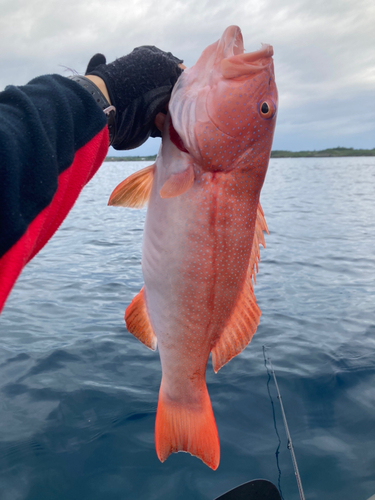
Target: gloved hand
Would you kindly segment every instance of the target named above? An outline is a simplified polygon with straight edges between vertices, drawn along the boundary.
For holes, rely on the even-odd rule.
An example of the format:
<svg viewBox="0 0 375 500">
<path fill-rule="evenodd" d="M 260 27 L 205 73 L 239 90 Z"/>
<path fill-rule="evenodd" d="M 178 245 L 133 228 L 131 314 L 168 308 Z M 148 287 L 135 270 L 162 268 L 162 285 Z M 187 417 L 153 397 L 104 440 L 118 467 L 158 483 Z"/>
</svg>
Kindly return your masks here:
<svg viewBox="0 0 375 500">
<path fill-rule="evenodd" d="M 86 75 L 95 75 L 99 77 L 105 82 L 111 103 L 117 109 L 115 118 L 117 130 L 112 146 L 118 150 L 134 149 L 144 143 L 151 136 L 155 138 L 162 135 L 154 123 L 156 115 L 164 110 L 166 105 L 169 101 L 172 89 L 183 70 L 177 65 L 183 61 L 153 46 L 142 46 L 134 49 L 131 53 L 107 65 L 105 55 L 97 54 L 91 58 L 86 71 Z"/>
</svg>

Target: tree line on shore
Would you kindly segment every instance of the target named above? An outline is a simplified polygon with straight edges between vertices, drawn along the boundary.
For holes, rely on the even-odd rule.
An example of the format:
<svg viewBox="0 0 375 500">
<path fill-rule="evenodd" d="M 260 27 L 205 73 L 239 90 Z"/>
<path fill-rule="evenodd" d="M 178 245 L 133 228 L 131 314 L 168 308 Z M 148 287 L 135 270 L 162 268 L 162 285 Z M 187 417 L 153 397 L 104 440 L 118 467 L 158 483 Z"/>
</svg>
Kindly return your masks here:
<svg viewBox="0 0 375 500">
<path fill-rule="evenodd" d="M 360 156 L 375 156 L 375 148 L 371 149 L 359 149 L 339 147 L 316 151 L 302 151 L 296 152 L 281 150 L 275 150 L 271 152 L 271 158 L 281 158 L 304 157 L 337 157 Z M 105 160 L 109 162 L 128 161 L 153 161 L 157 158 L 155 154 L 150 156 L 107 156 Z"/>
</svg>

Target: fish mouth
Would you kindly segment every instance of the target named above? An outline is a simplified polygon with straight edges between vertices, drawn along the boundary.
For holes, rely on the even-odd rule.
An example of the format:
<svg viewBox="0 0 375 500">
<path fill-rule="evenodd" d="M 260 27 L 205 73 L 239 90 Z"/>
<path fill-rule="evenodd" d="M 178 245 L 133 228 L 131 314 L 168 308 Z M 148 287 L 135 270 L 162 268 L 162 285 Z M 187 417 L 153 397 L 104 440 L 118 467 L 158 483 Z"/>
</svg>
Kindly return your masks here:
<svg viewBox="0 0 375 500">
<path fill-rule="evenodd" d="M 261 72 L 271 66 L 273 53 L 273 46 L 263 43 L 261 49 L 247 53 L 244 52 L 243 39 L 241 31 L 238 26 L 230 26 L 224 32 L 219 42 L 217 49 L 217 60 L 222 74 L 224 78 L 229 79 L 238 78 Z"/>
</svg>

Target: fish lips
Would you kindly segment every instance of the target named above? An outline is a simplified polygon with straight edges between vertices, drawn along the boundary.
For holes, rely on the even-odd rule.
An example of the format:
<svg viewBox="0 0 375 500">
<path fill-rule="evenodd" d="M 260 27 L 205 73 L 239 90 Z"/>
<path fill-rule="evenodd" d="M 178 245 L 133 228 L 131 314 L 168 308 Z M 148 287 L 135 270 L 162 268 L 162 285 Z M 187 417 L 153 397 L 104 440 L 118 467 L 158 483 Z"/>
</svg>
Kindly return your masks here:
<svg viewBox="0 0 375 500">
<path fill-rule="evenodd" d="M 215 64 L 220 70 L 223 77 L 227 79 L 239 78 L 258 73 L 272 65 L 273 47 L 267 44 L 262 44 L 261 49 L 248 53 L 244 52 L 243 38 L 239 26 L 230 26 L 224 32 L 217 46 Z"/>
<path fill-rule="evenodd" d="M 256 74 L 262 71 L 266 70 L 272 66 L 273 47 L 267 44 L 263 44 L 260 50 L 249 53 L 244 53 L 223 59 L 220 64 L 221 72 L 224 78 L 229 79 L 234 79 L 243 77 L 247 77 L 250 75 Z"/>
</svg>

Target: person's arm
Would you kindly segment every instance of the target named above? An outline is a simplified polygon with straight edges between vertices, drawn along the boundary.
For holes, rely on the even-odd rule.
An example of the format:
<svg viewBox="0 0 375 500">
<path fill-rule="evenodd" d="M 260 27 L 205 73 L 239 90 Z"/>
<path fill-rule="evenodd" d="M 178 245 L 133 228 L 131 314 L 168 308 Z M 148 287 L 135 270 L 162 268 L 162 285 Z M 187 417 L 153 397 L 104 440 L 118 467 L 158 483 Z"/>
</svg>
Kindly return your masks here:
<svg viewBox="0 0 375 500">
<path fill-rule="evenodd" d="M 23 87 L 8 87 L 0 95 L 0 310 L 23 267 L 45 244 L 57 229 L 72 207 L 84 185 L 88 182 L 101 165 L 107 153 L 109 143 L 106 117 L 86 90 L 67 78 L 55 75 L 38 77 Z"/>
<path fill-rule="evenodd" d="M 100 167 L 108 151 L 109 141 L 107 117 L 87 90 L 75 81 L 56 75 L 38 77 L 23 87 L 10 86 L 0 93 L 0 311 L 22 269 L 46 243 L 58 228 L 72 207 L 82 189 Z M 131 149 L 141 144 L 150 136 L 159 136 L 159 130 L 154 124 L 156 116 L 163 110 L 169 99 L 173 86 L 182 70 L 178 66 L 180 60 L 153 47 L 136 48 L 131 54 L 106 65 L 104 56 L 92 58 L 87 71 L 96 75 L 85 75 L 98 86 L 106 99 L 116 110 L 114 128 L 110 127 L 112 145 L 117 149 Z"/>
</svg>

